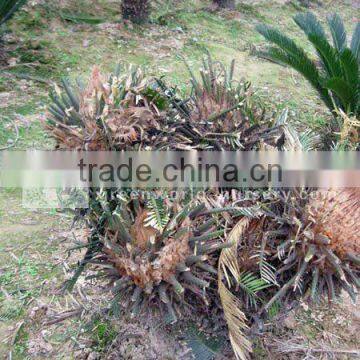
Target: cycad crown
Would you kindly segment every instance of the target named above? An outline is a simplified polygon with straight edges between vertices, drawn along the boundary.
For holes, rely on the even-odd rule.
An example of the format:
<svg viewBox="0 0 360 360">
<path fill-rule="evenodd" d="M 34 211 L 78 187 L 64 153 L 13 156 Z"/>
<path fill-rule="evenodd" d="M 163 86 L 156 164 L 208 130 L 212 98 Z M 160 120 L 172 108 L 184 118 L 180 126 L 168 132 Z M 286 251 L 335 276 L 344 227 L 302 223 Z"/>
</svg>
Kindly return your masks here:
<svg viewBox="0 0 360 360">
<path fill-rule="evenodd" d="M 124 306 L 131 309 L 134 316 L 147 309 L 157 309 L 166 314 L 171 322 L 176 321 L 177 315 L 181 313 L 184 305 L 190 301 L 189 295 L 184 298 L 185 289 L 206 301 L 206 294 L 205 289 L 209 286 L 209 282 L 217 272 L 214 267 L 216 259 L 211 255 L 221 249 L 233 245 L 221 242 L 222 230 L 217 230 L 216 222 L 206 215 L 204 204 L 194 205 L 183 205 L 178 201 L 161 200 L 155 192 L 148 198 L 122 199 L 113 192 L 111 201 L 106 200 L 100 195 L 98 199 L 98 209 L 93 211 L 91 215 L 94 230 L 98 235 L 99 246 L 97 252 L 92 253 L 92 261 L 104 267 L 104 271 L 108 273 L 114 284 L 115 305 L 120 302 Z"/>
</svg>

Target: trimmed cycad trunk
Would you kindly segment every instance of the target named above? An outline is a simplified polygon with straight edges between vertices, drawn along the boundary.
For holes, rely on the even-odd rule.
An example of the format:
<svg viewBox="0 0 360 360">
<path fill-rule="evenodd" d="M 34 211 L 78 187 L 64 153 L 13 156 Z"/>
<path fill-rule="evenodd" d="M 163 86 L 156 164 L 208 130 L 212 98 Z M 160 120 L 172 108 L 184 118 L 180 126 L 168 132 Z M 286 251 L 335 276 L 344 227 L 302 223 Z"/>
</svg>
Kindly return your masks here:
<svg viewBox="0 0 360 360">
<path fill-rule="evenodd" d="M 219 7 L 224 8 L 235 9 L 235 0 L 214 0 L 214 1 Z"/>
<path fill-rule="evenodd" d="M 126 20 L 129 20 L 135 23 L 141 24 L 147 22 L 149 18 L 150 10 L 150 1 L 148 0 L 122 0 L 122 4 L 121 5 L 123 18 Z"/>
</svg>

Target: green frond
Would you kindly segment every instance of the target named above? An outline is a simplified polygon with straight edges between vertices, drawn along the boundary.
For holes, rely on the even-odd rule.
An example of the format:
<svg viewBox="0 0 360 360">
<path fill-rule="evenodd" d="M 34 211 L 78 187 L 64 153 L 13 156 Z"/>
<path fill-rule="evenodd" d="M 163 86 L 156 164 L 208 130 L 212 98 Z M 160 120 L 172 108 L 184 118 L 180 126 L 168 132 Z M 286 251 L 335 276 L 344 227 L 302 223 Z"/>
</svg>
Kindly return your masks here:
<svg viewBox="0 0 360 360">
<path fill-rule="evenodd" d="M 341 52 L 346 48 L 347 44 L 347 37 L 345 27 L 343 22 L 341 18 L 338 14 L 332 14 L 332 15 L 328 17 L 327 21 L 330 29 L 334 45 L 335 48 L 340 52 Z"/>
<path fill-rule="evenodd" d="M 327 80 L 324 84 L 324 86 L 331 91 L 340 99 L 342 107 L 346 112 L 350 113 L 356 108 L 357 104 L 356 105 L 357 94 L 354 90 L 352 86 L 343 79 L 338 77 Z"/>
<path fill-rule="evenodd" d="M 200 330 L 194 325 L 190 325 L 186 332 L 186 337 L 185 341 L 187 345 L 191 350 L 194 359 L 201 360 L 212 360 L 220 352 L 222 344 L 218 338 L 209 337 Z"/>
<path fill-rule="evenodd" d="M 359 70 L 360 66 L 351 50 L 350 49 L 346 49 L 341 53 L 340 58 L 341 62 L 346 81 L 354 88 L 354 91 L 358 86 L 359 88 L 360 81 Z"/>
<path fill-rule="evenodd" d="M 341 76 L 342 72 L 341 71 L 341 63 L 339 59 L 337 51 L 332 47 L 326 38 L 323 38 L 315 34 L 308 34 L 308 38 L 315 48 L 321 60 L 324 69 L 329 77 L 336 76 Z"/>
<path fill-rule="evenodd" d="M 258 294 L 260 291 L 270 287 L 273 284 L 270 284 L 262 279 L 263 278 L 258 278 L 254 273 L 250 272 L 245 272 L 241 274 L 239 280 L 238 278 L 238 283 L 241 289 L 245 292 L 248 297 L 249 301 L 251 307 L 255 308 L 257 307 L 257 303 L 259 299 Z"/>
<path fill-rule="evenodd" d="M 308 59 L 307 55 L 304 50 L 297 46 L 295 42 L 291 39 L 285 35 L 284 35 L 278 30 L 274 28 L 264 24 L 256 25 L 256 30 L 262 35 L 269 41 L 274 44 L 280 47 L 286 53 L 295 57 L 299 57 L 304 59 Z"/>
<path fill-rule="evenodd" d="M 164 204 L 163 199 L 152 197 L 151 197 L 148 202 L 147 201 L 146 207 L 148 211 L 148 216 L 145 221 L 145 226 L 150 226 L 160 231 L 162 231 L 165 227 L 169 221 L 170 217 L 166 207 Z"/>
<path fill-rule="evenodd" d="M 321 68 L 307 56 L 304 50 L 299 47 L 290 39 L 279 31 L 266 25 L 261 25 L 257 26 L 257 30 L 269 41 L 278 46 L 269 49 L 264 57 L 281 64 L 290 66 L 303 75 L 318 92 L 325 104 L 335 116 L 337 109 L 357 115 L 359 107 L 359 96 L 360 92 L 359 85 L 360 41 L 360 25 L 358 24 L 354 32 L 351 44 L 351 50 L 347 48 L 347 37 L 344 24 L 339 15 L 335 14 L 328 17 L 328 23 L 332 36 L 334 46 L 332 46 L 328 40 L 323 27 L 320 22 L 312 12 L 298 14 L 294 18 L 296 23 L 304 32 L 314 47 L 317 53 L 321 63 Z M 333 91 L 331 98 L 329 90 Z"/>
<path fill-rule="evenodd" d="M 268 316 L 271 320 L 272 319 L 278 315 L 281 309 L 281 303 L 279 301 L 275 301 L 270 307 L 268 310 Z"/>
<path fill-rule="evenodd" d="M 305 54 L 305 57 L 293 56 L 278 48 L 269 48 L 268 55 L 274 61 L 292 67 L 303 75 L 311 84 L 318 92 L 320 96 L 328 107 L 332 109 L 333 107 L 331 99 L 326 91 L 321 84 L 322 78 L 321 80 L 320 74 L 314 62 L 312 62 Z"/>
<path fill-rule="evenodd" d="M 326 35 L 324 30 L 321 24 L 313 13 L 309 12 L 305 13 L 303 13 L 297 14 L 294 18 L 294 20 L 298 26 L 302 29 L 307 36 L 311 34 L 317 35 L 319 37 L 326 39 Z"/>
<path fill-rule="evenodd" d="M 2 25 L 12 17 L 16 11 L 20 9 L 27 1 L 28 0 L 2 0 L 0 4 L 0 26 Z"/>
<path fill-rule="evenodd" d="M 350 45 L 351 50 L 358 62 L 359 64 L 360 62 L 360 22 L 358 22 L 358 23 L 352 37 L 351 46 Z"/>
</svg>

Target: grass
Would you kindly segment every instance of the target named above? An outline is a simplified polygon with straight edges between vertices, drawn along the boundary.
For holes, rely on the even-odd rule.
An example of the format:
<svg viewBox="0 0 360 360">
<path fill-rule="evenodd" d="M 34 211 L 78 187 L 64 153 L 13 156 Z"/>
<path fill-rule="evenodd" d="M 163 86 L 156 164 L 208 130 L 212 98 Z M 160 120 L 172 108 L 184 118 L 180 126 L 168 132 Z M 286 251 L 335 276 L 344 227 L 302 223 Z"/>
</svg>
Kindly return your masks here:
<svg viewBox="0 0 360 360">
<path fill-rule="evenodd" d="M 0 219 L 0 324 L 0 331 L 2 340 L 9 336 L 13 343 L 13 358 L 23 359 L 25 355 L 29 338 L 32 338 L 38 327 L 36 323 L 29 320 L 29 314 L 40 299 L 49 299 L 55 294 L 51 285 L 55 280 L 58 288 L 64 280 L 64 274 L 60 262 L 53 259 L 66 258 L 64 251 L 60 246 L 59 233 L 70 228 L 71 218 L 62 216 L 50 209 L 31 211 L 22 207 L 21 196 L 22 192 L 18 189 L 2 189 L 0 193 L 0 207 L 2 211 Z M 0 356 L 4 355 L 10 350 L 6 343 L 0 342 Z M 16 325 L 23 322 L 20 331 L 16 332 Z"/>
</svg>

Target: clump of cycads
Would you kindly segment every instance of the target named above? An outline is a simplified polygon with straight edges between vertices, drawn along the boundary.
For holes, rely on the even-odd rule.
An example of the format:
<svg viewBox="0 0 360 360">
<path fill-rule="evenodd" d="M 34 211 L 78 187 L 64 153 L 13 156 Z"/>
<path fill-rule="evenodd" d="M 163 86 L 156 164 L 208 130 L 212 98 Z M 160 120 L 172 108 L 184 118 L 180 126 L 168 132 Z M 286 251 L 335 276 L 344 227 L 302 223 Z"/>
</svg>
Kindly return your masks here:
<svg viewBox="0 0 360 360">
<path fill-rule="evenodd" d="M 223 230 L 218 230 L 215 220 L 206 215 L 205 204 L 183 205 L 178 201 L 170 201 L 154 194 L 145 198 L 126 199 L 118 197 L 114 192 L 111 201 L 99 198 L 97 211 L 92 213 L 92 222 L 97 225 L 98 238 L 101 245 L 92 257 L 92 261 L 103 267 L 105 272 L 111 277 L 113 285 L 114 303 L 120 303 L 136 315 L 147 309 L 157 309 L 167 316 L 170 322 L 174 322 L 190 302 L 190 292 L 207 303 L 206 290 L 211 280 L 216 277 L 216 256 L 212 256 L 221 249 L 232 245 L 222 241 Z"/>
<path fill-rule="evenodd" d="M 52 102 L 46 127 L 57 142 L 59 148 L 70 149 L 101 150 L 118 150 L 141 149 L 147 150 L 166 149 L 188 149 L 247 150 L 282 146 L 284 138 L 283 128 L 272 124 L 271 119 L 265 119 L 265 113 L 254 99 L 254 95 L 248 82 L 239 82 L 233 79 L 234 61 L 229 69 L 217 62 L 213 62 L 210 56 L 203 63 L 203 68 L 200 72 L 201 81 L 197 80 L 190 69 L 193 90 L 191 96 L 184 99 L 180 98 L 175 89 L 167 87 L 162 80 L 153 80 L 146 78 L 140 69 L 131 69 L 122 75 L 119 69 L 107 78 L 102 75 L 99 69 L 95 67 L 87 84 L 77 81 L 77 85 L 73 85 L 67 80 L 63 80 L 62 87 L 56 86 L 51 95 Z"/>
<path fill-rule="evenodd" d="M 267 282 L 276 285 L 267 294 L 262 310 L 269 310 L 272 305 L 281 299 L 283 305 L 301 296 L 305 299 L 316 301 L 325 296 L 331 301 L 337 297 L 342 289 L 348 292 L 354 301 L 357 291 L 360 286 L 360 243 L 359 239 L 360 209 L 360 189 L 342 189 L 333 191 L 315 192 L 292 191 L 285 193 L 274 192 L 271 201 L 267 200 L 262 203 L 253 214 L 258 216 L 251 219 L 249 227 L 243 236 L 239 251 L 239 258 L 240 268 L 244 270 L 251 270 L 265 265 L 265 270 L 262 275 Z M 259 253 L 254 256 L 254 251 Z"/>
<path fill-rule="evenodd" d="M 158 80 L 160 86 L 168 96 L 176 114 L 176 122 L 172 127 L 173 131 L 171 144 L 171 148 L 182 149 L 242 150 L 263 149 L 276 147 L 280 148 L 283 142 L 284 132 L 281 126 L 277 126 L 272 120 L 267 117 L 265 110 L 257 99 L 249 81 L 243 80 L 239 81 L 234 78 L 235 64 L 233 60 L 229 68 L 220 62 L 214 61 L 209 54 L 203 60 L 199 75 L 195 76 L 192 69 L 188 66 L 192 88 L 191 96 L 186 99 L 182 99 L 175 89 L 167 87 L 163 80 Z"/>
<path fill-rule="evenodd" d="M 56 86 L 54 91 L 50 95 L 53 103 L 49 108 L 49 114 L 46 126 L 50 133 L 56 140 L 59 148 L 68 149 L 101 150 L 124 150 L 151 143 L 152 134 L 160 131 L 160 125 L 164 120 L 164 112 L 167 100 L 159 94 L 140 69 L 130 69 L 124 74 L 120 74 L 120 67 L 108 78 L 104 77 L 98 68 L 94 67 L 91 76 L 85 86 L 79 79 L 76 86 L 65 79 L 62 82 L 62 88 Z"/>
</svg>

